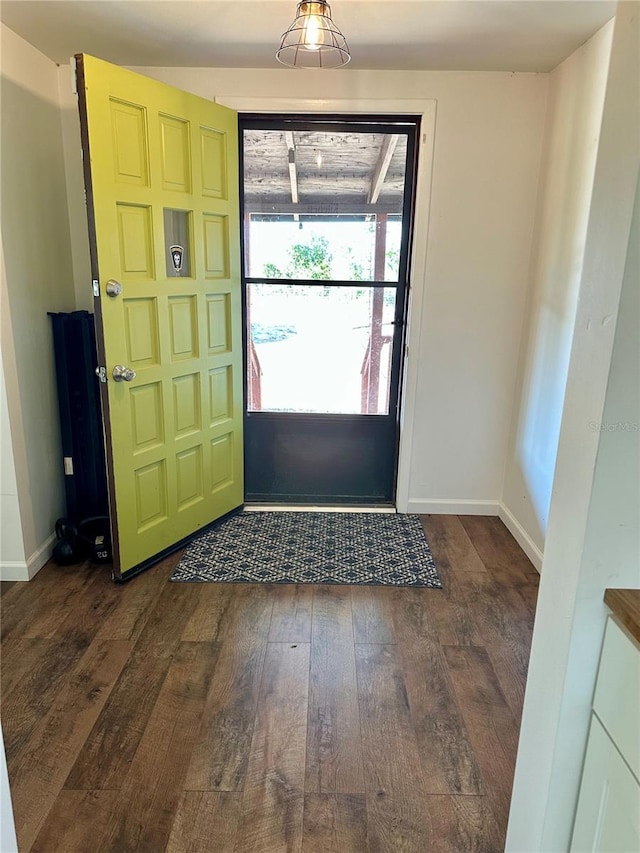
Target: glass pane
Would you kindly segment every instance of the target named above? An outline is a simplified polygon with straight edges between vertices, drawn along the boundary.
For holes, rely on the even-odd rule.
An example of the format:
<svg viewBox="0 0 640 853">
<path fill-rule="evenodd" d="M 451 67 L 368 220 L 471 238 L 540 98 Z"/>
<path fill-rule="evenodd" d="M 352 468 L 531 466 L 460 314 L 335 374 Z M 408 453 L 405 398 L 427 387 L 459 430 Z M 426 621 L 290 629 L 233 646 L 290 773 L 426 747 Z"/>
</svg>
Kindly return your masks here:
<svg viewBox="0 0 640 853">
<path fill-rule="evenodd" d="M 190 211 L 164 208 L 164 217 L 166 272 L 167 277 L 190 277 L 190 241 L 189 237 Z"/>
<path fill-rule="evenodd" d="M 389 410 L 389 394 L 396 294 L 396 288 L 351 287 L 266 284 L 249 284 L 247 288 L 248 354 L 248 411 L 310 413 L 387 414 Z"/>
<path fill-rule="evenodd" d="M 407 146 L 407 134 L 311 131 L 245 130 L 243 140 L 245 224 L 245 275 L 255 278 L 286 278 L 300 280 L 379 281 L 398 282 Z"/>
</svg>

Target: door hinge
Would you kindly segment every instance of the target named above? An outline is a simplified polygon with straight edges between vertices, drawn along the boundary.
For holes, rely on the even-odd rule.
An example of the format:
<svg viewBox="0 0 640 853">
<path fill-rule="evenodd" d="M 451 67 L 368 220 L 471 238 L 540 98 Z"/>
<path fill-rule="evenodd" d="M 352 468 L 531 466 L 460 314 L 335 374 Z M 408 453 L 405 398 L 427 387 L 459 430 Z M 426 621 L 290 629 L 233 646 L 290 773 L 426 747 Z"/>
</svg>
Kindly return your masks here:
<svg viewBox="0 0 640 853">
<path fill-rule="evenodd" d="M 100 295 L 99 285 L 99 281 L 95 279 L 93 280 L 92 281 L 92 285 L 93 293 L 94 297 L 99 297 Z"/>
<path fill-rule="evenodd" d="M 107 378 L 106 367 L 102 366 L 98 366 L 95 370 L 96 375 L 101 383 L 107 383 Z"/>
<path fill-rule="evenodd" d="M 72 476 L 74 473 L 73 465 L 73 461 L 72 457 L 63 457 L 64 468 L 64 472 L 66 476 Z"/>
</svg>

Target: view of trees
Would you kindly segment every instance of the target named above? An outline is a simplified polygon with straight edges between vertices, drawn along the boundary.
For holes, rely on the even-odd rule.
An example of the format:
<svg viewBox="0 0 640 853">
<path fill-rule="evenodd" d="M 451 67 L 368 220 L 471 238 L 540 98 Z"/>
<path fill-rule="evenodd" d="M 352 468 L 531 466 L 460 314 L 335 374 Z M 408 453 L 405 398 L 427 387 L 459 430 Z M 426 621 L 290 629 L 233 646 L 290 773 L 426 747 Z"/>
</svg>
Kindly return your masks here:
<svg viewBox="0 0 640 853">
<path fill-rule="evenodd" d="M 329 241 L 325 236 L 312 235 L 309 242 L 292 244 L 287 250 L 288 257 L 287 266 L 283 269 L 272 263 L 265 263 L 263 269 L 266 278 L 319 280 L 330 280 L 334 278 L 332 270 L 333 256 L 329 247 Z M 355 281 L 371 280 L 374 276 L 371 268 L 365 270 L 364 265 L 355 258 L 353 250 L 348 246 L 347 251 L 348 255 L 349 279 Z M 386 266 L 392 278 L 398 275 L 399 253 L 397 249 L 391 248 L 386 251 Z"/>
<path fill-rule="evenodd" d="M 296 243 L 288 248 L 289 260 L 286 269 L 282 270 L 272 263 L 265 264 L 264 269 L 265 276 L 272 278 L 326 280 L 332 278 L 332 263 L 333 257 L 329 249 L 329 242 L 326 237 L 313 235 L 309 243 Z"/>
</svg>

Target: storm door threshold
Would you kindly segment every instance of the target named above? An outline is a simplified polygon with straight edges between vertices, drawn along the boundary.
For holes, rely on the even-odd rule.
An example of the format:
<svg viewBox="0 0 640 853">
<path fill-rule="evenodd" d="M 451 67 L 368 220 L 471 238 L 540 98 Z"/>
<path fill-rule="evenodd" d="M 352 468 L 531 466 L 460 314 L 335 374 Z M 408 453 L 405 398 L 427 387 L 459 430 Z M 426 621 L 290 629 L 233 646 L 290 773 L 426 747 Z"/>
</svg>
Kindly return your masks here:
<svg viewBox="0 0 640 853">
<path fill-rule="evenodd" d="M 392 506 L 386 506 L 340 505 L 336 506 L 326 505 L 316 505 L 304 504 L 300 505 L 284 504 L 271 504 L 251 503 L 244 505 L 244 512 L 318 512 L 349 513 L 375 513 L 396 514 L 397 510 Z"/>
</svg>

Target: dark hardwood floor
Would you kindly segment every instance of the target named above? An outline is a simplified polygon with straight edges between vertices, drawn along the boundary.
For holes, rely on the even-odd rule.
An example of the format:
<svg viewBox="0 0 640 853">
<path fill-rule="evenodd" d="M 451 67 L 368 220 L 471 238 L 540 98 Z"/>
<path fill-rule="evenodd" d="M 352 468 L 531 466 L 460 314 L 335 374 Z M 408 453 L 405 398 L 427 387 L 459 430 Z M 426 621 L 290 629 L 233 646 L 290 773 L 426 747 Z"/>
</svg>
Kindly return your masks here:
<svg viewBox="0 0 640 853">
<path fill-rule="evenodd" d="M 2 585 L 2 719 L 20 851 L 58 852 L 239 853 L 489 853 L 503 850 L 538 583 L 536 571 L 498 518 L 425 516 L 424 523 L 445 590 L 331 586 L 168 584 L 177 554 L 125 586 L 113 586 L 107 569 L 88 565 L 65 568 L 47 565 L 31 583 Z"/>
</svg>

